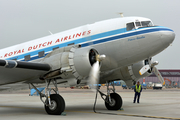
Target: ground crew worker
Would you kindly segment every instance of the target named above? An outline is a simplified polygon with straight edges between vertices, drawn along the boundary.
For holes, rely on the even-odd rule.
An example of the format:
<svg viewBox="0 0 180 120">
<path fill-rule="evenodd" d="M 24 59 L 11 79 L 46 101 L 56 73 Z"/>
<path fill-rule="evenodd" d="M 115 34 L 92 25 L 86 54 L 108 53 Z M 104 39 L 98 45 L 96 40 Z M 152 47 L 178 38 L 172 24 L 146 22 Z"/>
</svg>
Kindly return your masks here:
<svg viewBox="0 0 180 120">
<path fill-rule="evenodd" d="M 137 98 L 137 103 L 139 103 L 140 96 L 142 89 L 142 88 L 139 81 L 138 81 L 136 85 L 135 84 L 134 92 L 135 92 L 133 104 L 134 103 L 136 102 L 136 96 Z"/>
</svg>

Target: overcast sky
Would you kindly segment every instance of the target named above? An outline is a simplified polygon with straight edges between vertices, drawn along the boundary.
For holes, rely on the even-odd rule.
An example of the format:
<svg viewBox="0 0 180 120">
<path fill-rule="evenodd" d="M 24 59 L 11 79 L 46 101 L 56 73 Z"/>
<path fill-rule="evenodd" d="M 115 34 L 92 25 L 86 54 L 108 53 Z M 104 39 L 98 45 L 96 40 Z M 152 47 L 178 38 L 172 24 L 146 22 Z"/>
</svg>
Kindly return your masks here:
<svg viewBox="0 0 180 120">
<path fill-rule="evenodd" d="M 179 33 L 180 23 L 180 0 L 0 0 L 0 49 L 17 44 L 45 36 L 50 35 L 49 31 L 56 33 L 86 24 L 90 24 L 102 20 L 120 17 L 118 13 L 123 12 L 124 16 L 137 16 L 146 17 L 151 19 L 155 25 L 165 26 L 170 28 L 174 30 L 176 34 L 176 38 L 172 45 L 162 52 L 154 57 L 153 59 L 158 61 L 161 63 L 156 67 L 161 68 L 173 68 L 180 69 L 180 46 L 180 37 Z"/>
</svg>

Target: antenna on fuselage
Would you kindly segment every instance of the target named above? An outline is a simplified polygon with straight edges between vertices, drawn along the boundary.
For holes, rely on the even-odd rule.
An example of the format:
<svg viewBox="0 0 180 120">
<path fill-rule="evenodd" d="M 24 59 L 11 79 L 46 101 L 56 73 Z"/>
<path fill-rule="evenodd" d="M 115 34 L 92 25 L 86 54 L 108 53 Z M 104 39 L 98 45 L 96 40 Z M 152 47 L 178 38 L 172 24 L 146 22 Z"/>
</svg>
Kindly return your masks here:
<svg viewBox="0 0 180 120">
<path fill-rule="evenodd" d="M 119 13 L 121 17 L 124 17 L 123 13 Z"/>
<path fill-rule="evenodd" d="M 50 31 L 48 32 L 52 35 L 54 34 Z"/>
</svg>

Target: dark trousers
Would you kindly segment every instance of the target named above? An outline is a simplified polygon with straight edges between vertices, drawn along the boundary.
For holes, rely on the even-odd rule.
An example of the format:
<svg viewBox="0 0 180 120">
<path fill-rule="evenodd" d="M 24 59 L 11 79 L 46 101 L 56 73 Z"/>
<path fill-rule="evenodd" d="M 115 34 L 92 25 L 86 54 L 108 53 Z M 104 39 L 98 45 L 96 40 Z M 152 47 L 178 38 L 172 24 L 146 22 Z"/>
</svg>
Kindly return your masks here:
<svg viewBox="0 0 180 120">
<path fill-rule="evenodd" d="M 140 95 L 140 93 L 136 92 L 135 91 L 134 100 L 134 104 L 136 101 L 136 96 L 137 98 L 137 103 L 139 103 Z"/>
</svg>

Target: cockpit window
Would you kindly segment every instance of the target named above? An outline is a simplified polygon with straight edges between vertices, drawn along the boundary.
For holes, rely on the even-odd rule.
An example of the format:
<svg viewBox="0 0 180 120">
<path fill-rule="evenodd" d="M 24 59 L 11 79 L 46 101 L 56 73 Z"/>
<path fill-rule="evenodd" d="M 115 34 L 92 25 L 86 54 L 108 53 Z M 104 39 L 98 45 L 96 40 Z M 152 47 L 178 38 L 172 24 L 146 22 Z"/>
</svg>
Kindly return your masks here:
<svg viewBox="0 0 180 120">
<path fill-rule="evenodd" d="M 153 26 L 152 22 L 150 21 L 141 21 L 143 27 L 152 26 Z"/>
<path fill-rule="evenodd" d="M 139 22 L 134 22 L 136 23 L 136 27 L 141 27 L 141 23 Z"/>
<path fill-rule="evenodd" d="M 126 30 L 129 31 L 135 29 L 135 27 L 134 22 L 130 23 L 127 23 L 126 26 Z"/>
</svg>

